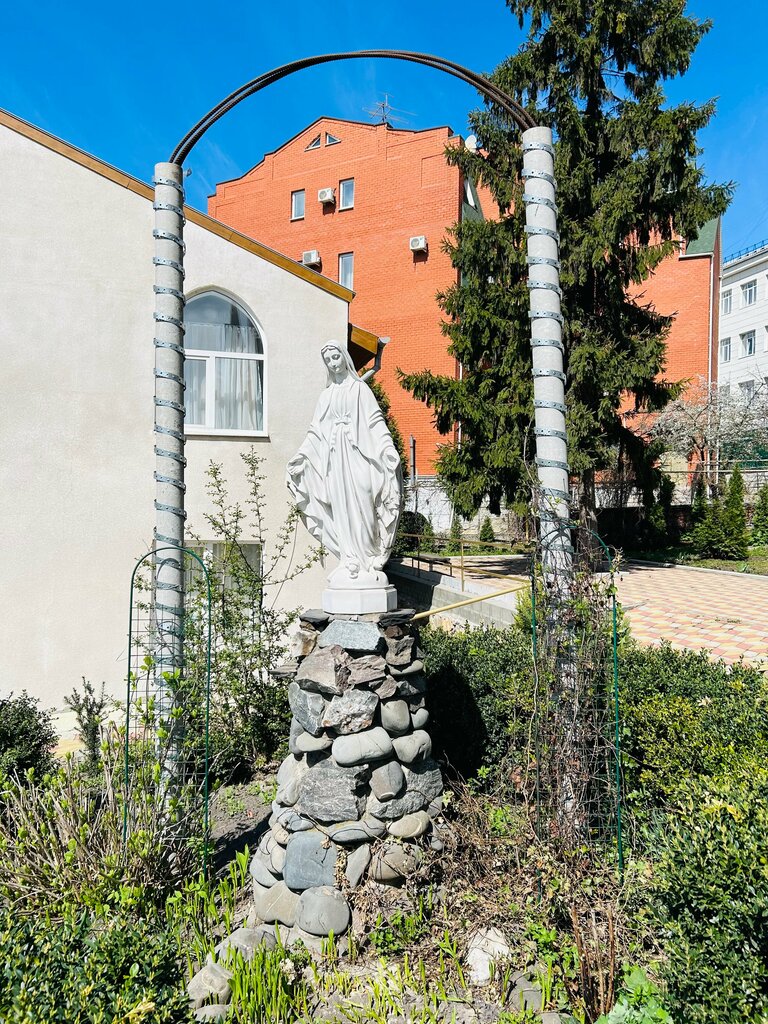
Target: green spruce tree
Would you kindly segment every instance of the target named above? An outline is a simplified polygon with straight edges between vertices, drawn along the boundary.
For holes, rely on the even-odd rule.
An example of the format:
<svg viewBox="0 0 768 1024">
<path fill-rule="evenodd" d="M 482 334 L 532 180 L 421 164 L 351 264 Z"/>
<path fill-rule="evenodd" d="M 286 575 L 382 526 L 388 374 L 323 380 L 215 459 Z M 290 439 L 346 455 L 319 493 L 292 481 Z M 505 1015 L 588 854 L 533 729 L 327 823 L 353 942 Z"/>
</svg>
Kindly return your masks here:
<svg viewBox="0 0 768 1024">
<path fill-rule="evenodd" d="M 483 521 L 479 532 L 480 552 L 493 552 L 494 548 L 492 546 L 496 539 L 492 524 L 490 517 L 486 515 Z"/>
<path fill-rule="evenodd" d="M 759 489 L 752 517 L 752 529 L 751 542 L 756 545 L 768 545 L 768 484 L 765 484 Z"/>
<path fill-rule="evenodd" d="M 748 555 L 748 535 L 746 513 L 744 502 L 745 494 L 744 480 L 738 462 L 734 467 L 726 489 L 723 506 L 724 520 L 724 534 L 723 557 L 737 560 L 746 559 Z"/>
<path fill-rule="evenodd" d="M 714 103 L 665 106 L 662 81 L 686 72 L 697 43 L 710 27 L 685 13 L 683 0 L 507 0 L 511 13 L 528 26 L 527 43 L 496 70 L 493 80 L 554 130 L 565 327 L 569 452 L 584 511 L 594 510 L 596 472 L 617 463 L 630 464 L 650 504 L 656 480 L 646 443 L 624 421 L 619 409 L 628 396 L 635 409 L 659 409 L 678 389 L 661 380 L 669 320 L 630 295 L 665 258 L 679 251 L 679 238 L 694 239 L 703 223 L 726 210 L 730 186 L 706 185 L 698 161 L 697 135 L 714 114 Z M 471 125 L 484 150 L 450 149 L 446 157 L 470 179 L 488 185 L 502 213 L 500 220 L 465 219 L 455 227 L 447 246 L 460 281 L 440 296 L 450 351 L 464 367 L 460 380 L 426 371 L 401 376 L 405 387 L 432 408 L 438 430 L 447 435 L 457 421 L 462 424 L 461 443 L 446 442 L 436 468 L 458 512 L 469 518 L 487 497 L 491 512 L 530 493 L 530 465 L 533 461 L 530 331 L 525 246 L 521 140 L 493 107 L 471 115 Z"/>
</svg>

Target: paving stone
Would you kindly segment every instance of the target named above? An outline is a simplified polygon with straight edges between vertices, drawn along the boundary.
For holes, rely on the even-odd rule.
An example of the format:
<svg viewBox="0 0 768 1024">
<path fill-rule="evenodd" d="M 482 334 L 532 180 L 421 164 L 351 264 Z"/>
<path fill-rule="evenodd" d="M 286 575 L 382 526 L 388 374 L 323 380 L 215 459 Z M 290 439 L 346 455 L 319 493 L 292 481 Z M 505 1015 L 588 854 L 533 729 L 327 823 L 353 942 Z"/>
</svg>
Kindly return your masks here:
<svg viewBox="0 0 768 1024">
<path fill-rule="evenodd" d="M 213 955 L 216 961 L 226 961 L 227 957 L 237 952 L 241 954 L 244 960 L 249 961 L 253 958 L 256 949 L 263 946 L 269 949 L 274 949 L 277 943 L 273 933 L 262 928 L 241 927 L 234 931 L 215 947 Z"/>
<path fill-rule="evenodd" d="M 368 776 L 367 769 L 359 767 L 342 767 L 328 759 L 310 770 L 300 779 L 298 808 L 302 814 L 315 821 L 327 823 L 360 819 L 366 800 L 362 790 Z M 294 831 L 290 826 L 286 824 L 289 831 Z"/>
<path fill-rule="evenodd" d="M 307 656 L 315 649 L 318 635 L 314 629 L 310 629 L 300 628 L 293 636 L 290 644 L 289 653 L 292 659 L 298 660 Z"/>
<path fill-rule="evenodd" d="M 319 648 L 327 648 L 337 645 L 347 651 L 359 653 L 377 653 L 384 650 L 385 642 L 376 624 L 371 622 L 337 619 L 330 623 L 320 636 L 318 642 Z"/>
<path fill-rule="evenodd" d="M 341 935 L 348 929 L 351 919 L 351 911 L 348 903 L 341 893 L 330 885 L 306 889 L 300 897 L 296 917 L 296 925 L 313 935 L 324 936 L 332 932 L 336 936 Z"/>
<path fill-rule="evenodd" d="M 331 646 L 316 650 L 301 662 L 296 674 L 296 681 L 302 689 L 331 696 L 339 695 L 347 688 L 350 671 L 349 666 L 350 658 L 343 649 L 337 646 Z M 320 637 L 319 642 L 322 646 L 322 638 L 326 635 L 327 629 Z"/>
<path fill-rule="evenodd" d="M 340 766 L 350 766 L 366 764 L 392 756 L 393 750 L 392 741 L 385 729 L 378 726 L 361 732 L 337 737 L 333 742 L 332 751 L 332 757 Z"/>
<path fill-rule="evenodd" d="M 408 839 L 415 839 L 427 832 L 431 825 L 431 820 L 428 814 L 424 811 L 417 811 L 391 822 L 387 827 L 387 832 L 395 838 Z"/>
<path fill-rule="evenodd" d="M 387 700 L 381 704 L 381 724 L 391 736 L 398 736 L 408 732 L 411 726 L 410 710 L 406 701 L 401 699 Z"/>
<path fill-rule="evenodd" d="M 331 728 L 341 734 L 346 734 L 359 732 L 371 726 L 379 704 L 379 697 L 367 690 L 350 689 L 340 696 L 334 697 L 327 706 L 323 720 L 323 725 L 327 728 Z"/>
<path fill-rule="evenodd" d="M 367 811 L 375 817 L 387 821 L 393 820 L 427 807 L 429 803 L 442 793 L 442 779 L 439 766 L 433 760 L 425 760 L 403 768 L 406 782 L 406 792 L 400 797 L 384 802 L 377 799 L 373 794 L 368 798 Z"/>
<path fill-rule="evenodd" d="M 392 760 L 374 769 L 372 773 L 370 782 L 372 793 L 378 800 L 383 801 L 391 800 L 402 794 L 405 788 L 405 775 L 399 762 Z"/>
<path fill-rule="evenodd" d="M 426 708 L 417 708 L 411 712 L 411 723 L 414 730 L 422 729 L 429 723 L 429 714 Z"/>
<path fill-rule="evenodd" d="M 209 999 L 219 1003 L 228 1003 L 231 993 L 230 981 L 232 977 L 231 972 L 221 965 L 216 963 L 207 963 L 192 977 L 187 986 L 187 991 L 190 1001 L 196 1009 Z"/>
<path fill-rule="evenodd" d="M 386 662 L 380 654 L 369 654 L 352 659 L 349 665 L 350 671 L 349 685 L 354 687 L 363 686 L 374 686 L 385 678 L 386 672 Z"/>
<path fill-rule="evenodd" d="M 326 707 L 326 701 L 321 694 L 305 690 L 295 681 L 288 686 L 288 700 L 294 717 L 304 730 L 314 736 L 319 736 L 323 730 L 322 721 Z"/>
<path fill-rule="evenodd" d="M 400 761 L 406 764 L 423 760 L 431 755 L 432 743 L 429 734 L 423 730 L 417 730 L 407 735 L 396 737 L 392 741 L 396 754 Z"/>
<path fill-rule="evenodd" d="M 254 910 L 259 919 L 266 923 L 278 923 L 291 927 L 295 922 L 299 896 L 288 888 L 283 881 L 279 881 L 273 886 L 267 889 L 254 882 Z"/>
<path fill-rule="evenodd" d="M 415 645 L 415 637 L 408 635 L 402 637 L 393 639 L 387 639 L 387 644 L 386 661 L 388 665 L 402 669 L 410 665 L 413 659 L 413 652 Z"/>
<path fill-rule="evenodd" d="M 364 844 L 349 852 L 345 869 L 345 875 L 352 889 L 358 888 L 362 881 L 371 860 L 371 849 L 369 844 Z"/>
<path fill-rule="evenodd" d="M 312 830 L 294 834 L 287 844 L 284 871 L 284 880 L 289 889 L 299 892 L 312 887 L 334 884 L 337 849 L 322 832 Z"/>
</svg>

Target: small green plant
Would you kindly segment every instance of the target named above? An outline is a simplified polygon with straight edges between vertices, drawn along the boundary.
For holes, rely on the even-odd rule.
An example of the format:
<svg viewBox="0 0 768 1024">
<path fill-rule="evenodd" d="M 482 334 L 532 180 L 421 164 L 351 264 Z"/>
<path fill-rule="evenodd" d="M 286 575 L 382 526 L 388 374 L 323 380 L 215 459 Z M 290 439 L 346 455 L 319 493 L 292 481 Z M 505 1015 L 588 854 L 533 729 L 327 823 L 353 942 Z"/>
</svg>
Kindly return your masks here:
<svg viewBox="0 0 768 1024">
<path fill-rule="evenodd" d="M 622 990 L 614 1006 L 609 1013 L 600 1016 L 596 1024 L 673 1024 L 673 1019 L 660 1002 L 658 989 L 650 982 L 643 970 L 636 967 L 627 970 L 624 975 Z"/>
<path fill-rule="evenodd" d="M 16 775 L 23 780 L 31 770 L 38 778 L 53 767 L 53 751 L 57 741 L 56 731 L 51 721 L 50 713 L 39 708 L 39 702 L 23 691 L 19 696 L 0 697 L 0 775 Z"/>
<path fill-rule="evenodd" d="M 102 682 L 100 691 L 97 697 L 93 685 L 82 676 L 82 693 L 75 687 L 70 695 L 64 697 L 64 704 L 75 713 L 78 735 L 85 749 L 87 765 L 94 771 L 98 766 L 100 759 L 101 729 L 107 717 L 107 711 L 111 703 L 105 694 L 105 683 Z"/>
<path fill-rule="evenodd" d="M 493 552 L 493 544 L 496 538 L 491 521 L 490 516 L 486 516 L 483 521 L 479 533 L 479 539 L 480 543 L 479 548 L 480 552 Z"/>
<path fill-rule="evenodd" d="M 432 911 L 431 893 L 426 897 L 420 895 L 414 912 L 409 914 L 399 910 L 395 911 L 386 921 L 380 913 L 369 937 L 371 945 L 381 956 L 396 956 L 423 938 L 429 932 L 429 921 Z"/>
<path fill-rule="evenodd" d="M 760 488 L 758 492 L 752 518 L 752 526 L 751 543 L 755 545 L 768 545 L 768 484 L 764 484 Z"/>
<path fill-rule="evenodd" d="M 460 516 L 455 513 L 452 519 L 447 542 L 444 549 L 445 555 L 458 555 L 461 553 L 463 537 L 463 528 Z"/>
</svg>

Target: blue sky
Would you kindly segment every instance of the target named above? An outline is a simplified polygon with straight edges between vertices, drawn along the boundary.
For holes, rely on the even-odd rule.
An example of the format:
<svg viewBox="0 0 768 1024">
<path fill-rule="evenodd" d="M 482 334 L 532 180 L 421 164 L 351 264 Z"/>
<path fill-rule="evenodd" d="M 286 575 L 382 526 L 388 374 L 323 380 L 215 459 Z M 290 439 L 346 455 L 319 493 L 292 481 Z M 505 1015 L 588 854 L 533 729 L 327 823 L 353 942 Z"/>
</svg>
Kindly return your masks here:
<svg viewBox="0 0 768 1024">
<path fill-rule="evenodd" d="M 36 4 L 10 4 L 4 15 L 3 59 L 0 63 L 0 106 L 144 180 L 150 180 L 154 162 L 167 159 L 175 144 L 206 111 L 239 85 L 276 66 L 312 54 L 370 48 L 401 48 L 439 54 L 486 73 L 522 42 L 522 34 L 501 0 L 390 1 L 377 5 L 341 0 L 295 0 L 289 5 L 260 0 L 213 5 L 192 1 L 132 7 L 100 2 L 39 0 Z M 472 89 L 437 72 L 399 62 L 353 62 L 304 71 L 244 102 L 211 130 L 191 155 L 188 200 L 202 210 L 215 182 L 241 174 L 268 152 L 321 114 L 366 120 L 365 110 L 389 93 L 393 106 L 407 111 L 408 127 L 421 128 L 444 123 L 465 134 L 467 111 L 478 103 Z M 710 180 L 737 182 L 737 192 L 724 224 L 724 250 L 728 253 L 768 237 L 768 134 L 764 126 L 768 100 L 766 0 L 690 0 L 689 12 L 715 22 L 697 51 L 689 74 L 666 85 L 670 101 L 718 99 L 718 115 L 701 136 L 706 171 Z M 173 34 L 158 31 L 164 18 Z"/>
</svg>

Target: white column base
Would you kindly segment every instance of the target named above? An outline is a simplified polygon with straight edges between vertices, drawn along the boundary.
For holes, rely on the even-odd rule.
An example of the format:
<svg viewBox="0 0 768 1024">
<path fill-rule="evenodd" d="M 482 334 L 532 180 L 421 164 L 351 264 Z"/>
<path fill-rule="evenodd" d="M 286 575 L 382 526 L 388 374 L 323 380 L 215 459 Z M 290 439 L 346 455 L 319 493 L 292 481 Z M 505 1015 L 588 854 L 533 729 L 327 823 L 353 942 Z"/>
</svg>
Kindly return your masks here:
<svg viewBox="0 0 768 1024">
<path fill-rule="evenodd" d="M 322 595 L 322 610 L 331 614 L 363 614 L 392 611 L 397 609 L 397 592 L 393 585 L 369 589 L 326 589 Z"/>
</svg>

